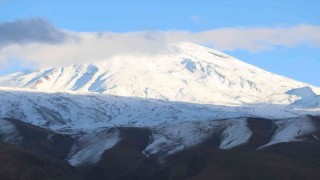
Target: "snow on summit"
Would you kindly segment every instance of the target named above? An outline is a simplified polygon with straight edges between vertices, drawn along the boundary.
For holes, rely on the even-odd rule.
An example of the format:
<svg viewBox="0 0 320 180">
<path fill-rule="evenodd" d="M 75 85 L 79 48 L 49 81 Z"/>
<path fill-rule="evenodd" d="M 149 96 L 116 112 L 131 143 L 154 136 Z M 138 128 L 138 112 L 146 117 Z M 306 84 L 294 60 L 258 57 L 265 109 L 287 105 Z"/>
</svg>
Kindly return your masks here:
<svg viewBox="0 0 320 180">
<path fill-rule="evenodd" d="M 243 62 L 235 58 L 214 50 L 191 43 L 179 43 L 171 46 L 176 50 L 170 53 L 152 56 L 148 55 L 132 56 L 120 56 L 107 59 L 88 64 L 73 65 L 62 67 L 57 67 L 29 73 L 17 73 L 5 76 L 0 78 L 0 85 L 10 87 L 29 88 L 42 91 L 61 92 L 65 91 L 90 92 L 95 92 L 112 95 L 136 97 L 206 104 L 233 105 L 264 103 L 289 104 L 300 98 L 298 96 L 285 93 L 293 89 L 310 86 L 306 84 L 292 80 L 288 78 L 273 74 Z M 312 87 L 312 90 L 320 92 L 318 88 Z"/>
</svg>

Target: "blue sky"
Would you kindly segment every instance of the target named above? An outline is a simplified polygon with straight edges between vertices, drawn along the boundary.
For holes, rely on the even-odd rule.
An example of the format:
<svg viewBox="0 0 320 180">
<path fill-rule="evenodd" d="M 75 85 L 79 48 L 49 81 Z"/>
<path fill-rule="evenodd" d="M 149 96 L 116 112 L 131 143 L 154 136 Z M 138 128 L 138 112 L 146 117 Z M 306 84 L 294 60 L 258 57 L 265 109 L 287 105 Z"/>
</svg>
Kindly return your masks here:
<svg viewBox="0 0 320 180">
<path fill-rule="evenodd" d="M 0 0 L 0 23 L 10 22 L 20 19 L 26 19 L 38 17 L 42 18 L 50 22 L 56 27 L 72 31 L 83 32 L 97 32 L 101 31 L 122 32 L 173 30 L 197 32 L 223 28 L 267 28 L 288 27 L 300 25 L 305 25 L 320 26 L 320 14 L 319 10 L 320 4 L 320 0 L 283 0 L 279 1 L 275 0 L 248 0 L 238 1 L 234 0 L 226 1 L 207 1 L 203 0 L 193 1 L 180 0 L 174 1 L 165 0 L 159 1 L 128 0 L 108 1 L 84 1 L 78 0 L 58 1 L 60 0 L 44 1 L 28 0 L 20 1 Z M 298 44 L 293 46 L 281 46 L 266 50 L 256 52 L 240 49 L 227 50 L 225 52 L 249 63 L 272 72 L 315 85 L 320 86 L 319 70 L 320 68 L 320 47 L 307 44 Z M 5 74 L 16 71 L 24 70 L 20 62 L 12 62 L 4 68 L 0 68 L 0 74 Z"/>
</svg>

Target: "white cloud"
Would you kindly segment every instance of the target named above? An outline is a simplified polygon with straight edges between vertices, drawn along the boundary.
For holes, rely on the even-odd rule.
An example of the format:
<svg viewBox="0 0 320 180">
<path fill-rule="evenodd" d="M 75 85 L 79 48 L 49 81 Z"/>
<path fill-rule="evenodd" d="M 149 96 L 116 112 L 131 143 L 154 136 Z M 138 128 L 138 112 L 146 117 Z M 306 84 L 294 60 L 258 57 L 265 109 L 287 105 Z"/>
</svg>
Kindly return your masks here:
<svg viewBox="0 0 320 180">
<path fill-rule="evenodd" d="M 275 47 L 280 46 L 292 47 L 300 44 L 304 44 L 316 47 L 320 47 L 320 27 L 308 25 L 298 25 L 285 28 L 229 28 L 215 29 L 201 32 L 175 31 L 163 31 L 141 32 L 122 33 L 104 32 L 94 32 L 80 33 L 63 31 L 66 36 L 65 40 L 58 43 L 50 43 L 34 41 L 29 41 L 26 43 L 12 43 L 3 47 L 0 51 L 0 63 L 4 63 L 11 59 L 18 59 L 27 64 L 35 64 L 40 67 L 46 67 L 64 65 L 75 63 L 91 62 L 109 58 L 117 55 L 140 54 L 144 53 L 149 54 L 155 54 L 169 52 L 168 44 L 180 42 L 191 42 L 208 45 L 219 50 L 233 50 L 240 49 L 254 52 L 266 50 L 270 50 Z"/>
<path fill-rule="evenodd" d="M 78 37 L 60 44 L 29 43 L 28 45 L 22 45 L 18 44 L 7 46 L 0 50 L 0 63 L 5 62 L 9 59 L 23 59 L 23 61 L 29 64 L 36 64 L 40 67 L 47 67 L 65 65 L 73 63 L 80 63 L 91 62 L 110 58 L 117 55 L 138 54 L 153 54 L 169 52 L 165 38 L 163 37 L 161 33 L 151 32 L 139 32 L 135 33 L 126 33 L 122 34 L 108 33 L 76 33 L 71 35 Z"/>
<path fill-rule="evenodd" d="M 176 31 L 170 32 L 166 32 L 168 38 L 174 41 L 188 41 L 201 44 L 205 44 L 210 45 L 214 48 L 221 50 L 233 50 L 240 49 L 249 51 L 254 52 L 266 50 L 269 50 L 277 46 L 285 46 L 290 47 L 295 46 L 301 44 L 306 44 L 311 46 L 320 47 L 320 27 L 316 26 L 304 25 L 295 26 L 286 28 L 229 28 L 215 29 L 207 31 L 195 33 Z"/>
</svg>

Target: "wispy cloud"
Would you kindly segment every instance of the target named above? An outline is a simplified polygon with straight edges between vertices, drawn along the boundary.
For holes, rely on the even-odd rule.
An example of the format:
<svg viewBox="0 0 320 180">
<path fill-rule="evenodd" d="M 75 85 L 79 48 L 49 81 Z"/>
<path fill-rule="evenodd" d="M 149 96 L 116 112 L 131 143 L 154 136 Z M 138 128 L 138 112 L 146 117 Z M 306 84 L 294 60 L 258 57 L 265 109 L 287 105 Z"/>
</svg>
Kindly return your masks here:
<svg viewBox="0 0 320 180">
<path fill-rule="evenodd" d="M 208 44 L 213 46 L 211 47 L 221 50 L 233 50 L 240 49 L 255 52 L 259 51 L 268 50 L 278 46 L 284 46 L 289 47 L 296 46 L 301 44 L 305 44 L 311 46 L 320 47 L 320 26 L 302 25 L 295 26 L 284 28 L 229 28 L 215 29 L 207 31 L 197 33 L 183 32 L 172 32 L 170 37 L 202 44 Z"/>
<path fill-rule="evenodd" d="M 124 33 L 102 32 L 72 32 L 60 29 L 41 19 L 21 21 L 0 24 L 0 56 L 0 63 L 4 63 L 11 59 L 18 59 L 28 64 L 32 63 L 42 67 L 64 65 L 72 63 L 76 63 L 91 62 L 106 59 L 117 55 L 140 54 L 156 54 L 170 52 L 168 45 L 173 43 L 184 42 L 190 42 L 207 45 L 219 50 L 235 50 L 240 49 L 255 52 L 267 50 L 271 50 L 278 46 L 282 46 L 291 47 L 303 44 L 315 47 L 320 47 L 320 26 L 300 25 L 290 27 L 268 28 L 228 28 L 216 29 L 200 32 L 178 31 L 153 31 Z"/>
</svg>

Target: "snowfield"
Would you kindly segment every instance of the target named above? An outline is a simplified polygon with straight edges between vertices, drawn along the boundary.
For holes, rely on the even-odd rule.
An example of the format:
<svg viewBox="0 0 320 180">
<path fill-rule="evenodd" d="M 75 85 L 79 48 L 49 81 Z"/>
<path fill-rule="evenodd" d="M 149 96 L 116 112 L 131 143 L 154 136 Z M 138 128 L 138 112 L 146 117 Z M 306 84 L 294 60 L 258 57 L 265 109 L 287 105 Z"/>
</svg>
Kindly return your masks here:
<svg viewBox="0 0 320 180">
<path fill-rule="evenodd" d="M 79 94 L 75 93 L 48 93 L 42 92 L 11 89 L 0 89 L 0 116 L 3 117 L 18 119 L 39 126 L 49 128 L 56 131 L 72 130 L 75 131 L 90 131 L 97 128 L 104 127 L 124 126 L 133 127 L 149 127 L 169 123 L 190 121 L 195 122 L 210 120 L 229 119 L 243 117 L 258 117 L 272 119 L 278 119 L 299 117 L 305 115 L 319 115 L 320 111 L 309 110 L 308 108 L 302 109 L 300 105 L 297 110 L 291 106 L 267 104 L 251 104 L 239 106 L 228 106 L 204 104 L 197 104 L 182 102 L 176 102 L 145 98 L 129 97 L 122 97 L 118 96 L 94 93 Z"/>
</svg>

